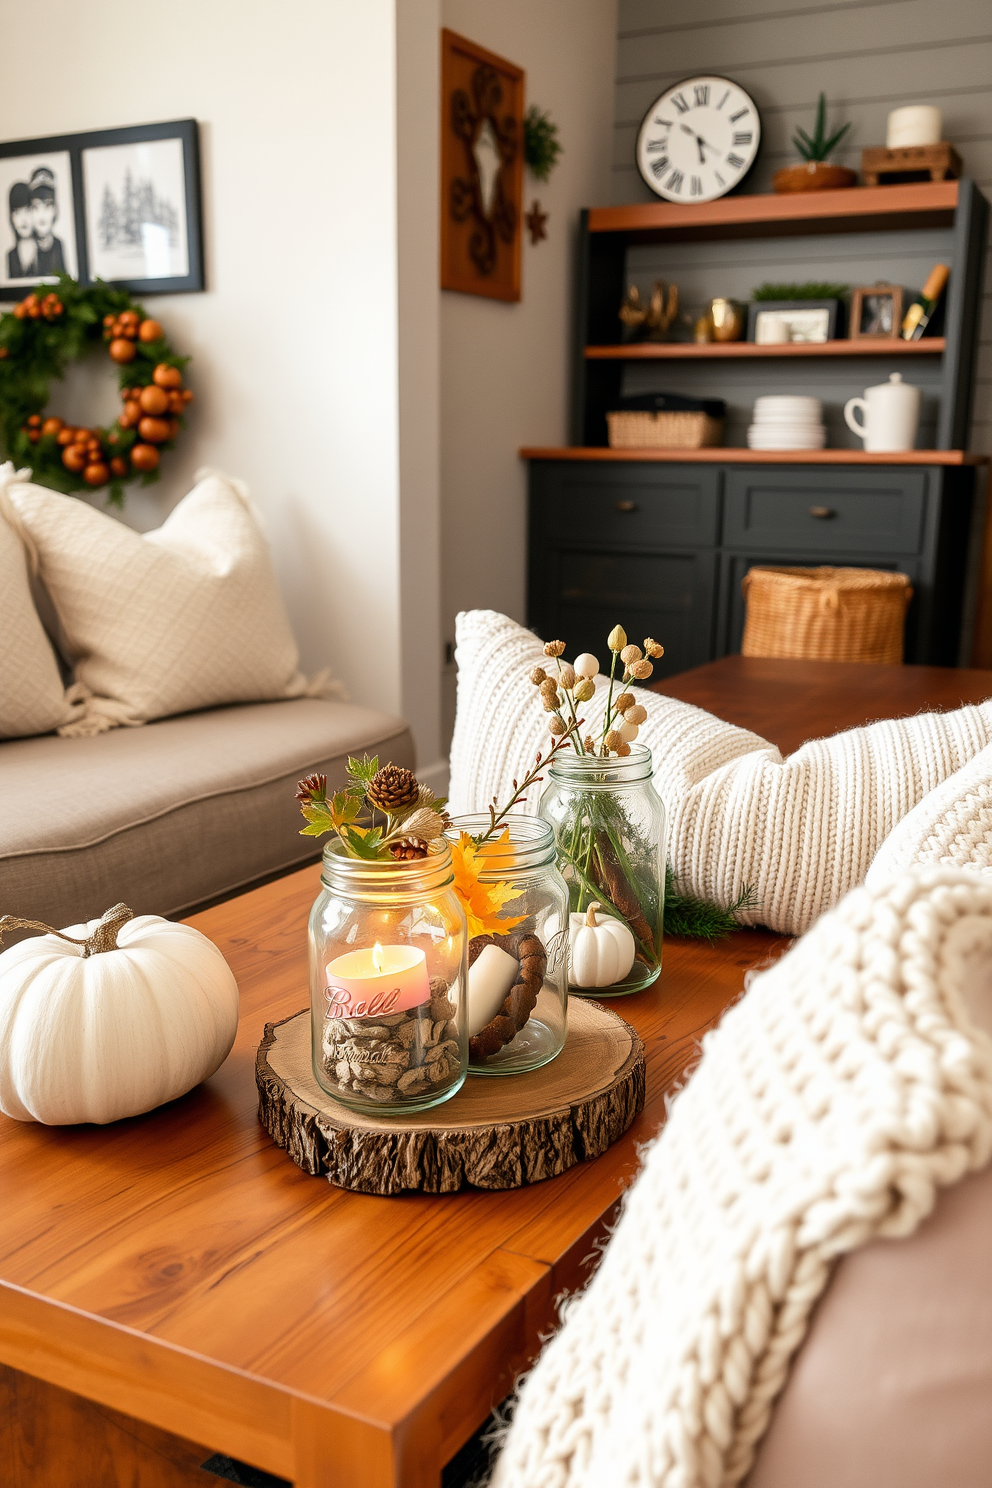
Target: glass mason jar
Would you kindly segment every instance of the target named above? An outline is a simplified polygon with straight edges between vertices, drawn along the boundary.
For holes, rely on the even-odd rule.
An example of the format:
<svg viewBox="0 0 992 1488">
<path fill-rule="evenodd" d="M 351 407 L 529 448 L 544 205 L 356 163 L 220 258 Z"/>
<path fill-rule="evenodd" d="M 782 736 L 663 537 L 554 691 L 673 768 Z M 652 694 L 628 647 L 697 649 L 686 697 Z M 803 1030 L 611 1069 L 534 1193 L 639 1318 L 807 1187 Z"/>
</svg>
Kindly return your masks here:
<svg viewBox="0 0 992 1488">
<path fill-rule="evenodd" d="M 569 983 L 571 992 L 599 997 L 629 994 L 653 984 L 661 971 L 666 857 L 665 808 L 652 783 L 652 760 L 649 748 L 635 743 L 626 757 L 599 758 L 565 750 L 556 755 L 549 769 L 549 782 L 540 800 L 539 815 L 555 827 L 559 867 L 569 887 Z"/>
<path fill-rule="evenodd" d="M 556 865 L 556 848 L 553 828 L 535 816 L 516 815 L 500 825 L 497 836 L 477 849 L 478 888 L 471 896 L 470 907 L 479 917 L 496 912 L 498 926 L 470 938 L 467 1010 L 470 1073 L 491 1075 L 515 1074 L 549 1063 L 561 1050 L 566 1036 L 568 890 Z M 446 834 L 458 854 L 461 834 L 479 837 L 491 827 L 488 814 L 456 817 Z M 456 863 L 459 888 L 467 887 Z"/>
<path fill-rule="evenodd" d="M 465 915 L 455 889 L 449 848 L 418 860 L 385 862 L 357 860 L 346 855 L 338 842 L 324 847 L 321 887 L 309 920 L 313 1068 L 318 1083 L 336 1101 L 367 1114 L 414 1112 L 441 1103 L 456 1093 L 465 1079 L 468 1049 L 464 988 L 467 980 L 467 939 Z"/>
</svg>

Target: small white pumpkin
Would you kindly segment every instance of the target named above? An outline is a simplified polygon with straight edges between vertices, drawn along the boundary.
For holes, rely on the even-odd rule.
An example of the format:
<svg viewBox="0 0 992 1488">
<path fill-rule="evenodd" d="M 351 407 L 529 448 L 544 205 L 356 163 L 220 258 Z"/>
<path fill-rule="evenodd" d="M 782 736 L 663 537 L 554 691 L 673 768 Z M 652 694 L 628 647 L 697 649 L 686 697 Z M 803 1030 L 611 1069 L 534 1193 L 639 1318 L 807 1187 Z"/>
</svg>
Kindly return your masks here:
<svg viewBox="0 0 992 1488">
<path fill-rule="evenodd" d="M 0 929 L 34 928 L 49 931 L 39 939 L 25 940 L 0 954 L 0 1110 L 14 1119 L 57 1125 L 87 1122 L 103 1124 L 146 1112 L 187 1092 L 217 1069 L 232 1048 L 238 1021 L 238 985 L 219 949 L 197 930 L 156 916 L 134 916 L 125 905 L 117 905 L 99 920 L 57 931 L 38 922 L 0 916 Z"/>
<path fill-rule="evenodd" d="M 602 905 L 594 900 L 584 913 L 573 913 L 569 915 L 570 984 L 580 988 L 609 986 L 623 980 L 629 973 L 634 961 L 636 948 L 633 934 L 625 922 L 611 915 L 599 913 Z"/>
</svg>

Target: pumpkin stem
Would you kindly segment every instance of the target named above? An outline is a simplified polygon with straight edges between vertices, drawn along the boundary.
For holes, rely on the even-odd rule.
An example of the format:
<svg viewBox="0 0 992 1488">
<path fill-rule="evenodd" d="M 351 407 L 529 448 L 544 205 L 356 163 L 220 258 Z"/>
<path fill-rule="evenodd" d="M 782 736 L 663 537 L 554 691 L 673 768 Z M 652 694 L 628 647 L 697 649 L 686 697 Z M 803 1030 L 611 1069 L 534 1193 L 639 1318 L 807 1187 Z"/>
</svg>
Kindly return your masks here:
<svg viewBox="0 0 992 1488">
<path fill-rule="evenodd" d="M 592 901 L 586 909 L 585 927 L 590 928 L 596 928 L 597 924 L 596 917 L 601 908 L 601 904 L 597 901 Z"/>
<path fill-rule="evenodd" d="M 32 929 L 53 935 L 67 942 L 83 947 L 84 958 L 96 953 L 117 949 L 117 936 L 122 926 L 133 917 L 133 911 L 120 902 L 104 913 L 93 934 L 86 939 L 75 938 L 44 922 L 8 915 L 0 916 L 0 946 L 5 930 Z"/>
</svg>

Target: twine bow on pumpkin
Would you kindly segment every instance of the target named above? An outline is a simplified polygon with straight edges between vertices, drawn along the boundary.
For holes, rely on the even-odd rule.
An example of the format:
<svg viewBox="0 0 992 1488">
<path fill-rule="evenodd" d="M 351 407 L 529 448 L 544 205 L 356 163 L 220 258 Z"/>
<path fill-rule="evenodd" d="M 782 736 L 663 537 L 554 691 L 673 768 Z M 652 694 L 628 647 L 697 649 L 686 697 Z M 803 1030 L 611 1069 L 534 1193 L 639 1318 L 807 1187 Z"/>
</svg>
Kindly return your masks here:
<svg viewBox="0 0 992 1488">
<path fill-rule="evenodd" d="M 4 933 L 9 930 L 28 929 L 54 935 L 62 940 L 82 947 L 83 958 L 96 954 L 117 949 L 117 937 L 123 925 L 134 917 L 134 912 L 123 903 L 118 903 L 104 913 L 92 934 L 84 939 L 76 938 L 44 922 L 8 915 L 0 916 L 0 946 L 2 946 Z"/>
</svg>

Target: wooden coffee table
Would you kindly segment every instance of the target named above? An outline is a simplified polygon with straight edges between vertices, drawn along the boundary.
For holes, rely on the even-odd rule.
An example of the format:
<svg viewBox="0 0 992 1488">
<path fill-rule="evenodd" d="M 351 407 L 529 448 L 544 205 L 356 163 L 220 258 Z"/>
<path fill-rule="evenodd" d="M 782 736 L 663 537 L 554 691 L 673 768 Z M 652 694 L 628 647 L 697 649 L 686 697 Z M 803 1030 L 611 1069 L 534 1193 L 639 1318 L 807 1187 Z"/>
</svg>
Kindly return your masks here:
<svg viewBox="0 0 992 1488">
<path fill-rule="evenodd" d="M 49 1129 L 0 1119 L 0 1379 L 5 1396 L 0 1439 L 4 1488 L 79 1488 L 135 1481 L 143 1488 L 205 1488 L 199 1464 L 218 1451 L 309 1488 L 438 1488 L 441 1469 L 510 1389 L 553 1321 L 555 1297 L 586 1279 L 595 1242 L 603 1237 L 637 1168 L 637 1146 L 660 1129 L 666 1093 L 695 1058 L 699 1037 L 741 992 L 746 970 L 788 944 L 767 932 L 741 931 L 716 948 L 669 941 L 658 985 L 613 1005 L 636 1026 L 648 1049 L 646 1110 L 623 1139 L 602 1158 L 540 1185 L 510 1192 L 388 1199 L 351 1194 L 302 1174 L 257 1124 L 253 1057 L 265 1023 L 290 1014 L 307 1003 L 305 921 L 319 878 L 314 865 L 191 918 L 226 954 L 242 988 L 242 1018 L 235 1050 L 217 1075 L 187 1097 L 146 1117 L 105 1128 Z M 761 730 L 781 747 L 870 718 L 992 696 L 992 673 L 764 662 L 730 658 L 662 683 L 663 690 Z"/>
</svg>

